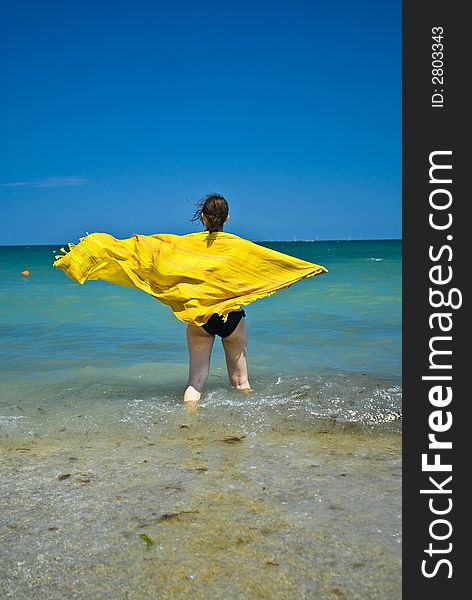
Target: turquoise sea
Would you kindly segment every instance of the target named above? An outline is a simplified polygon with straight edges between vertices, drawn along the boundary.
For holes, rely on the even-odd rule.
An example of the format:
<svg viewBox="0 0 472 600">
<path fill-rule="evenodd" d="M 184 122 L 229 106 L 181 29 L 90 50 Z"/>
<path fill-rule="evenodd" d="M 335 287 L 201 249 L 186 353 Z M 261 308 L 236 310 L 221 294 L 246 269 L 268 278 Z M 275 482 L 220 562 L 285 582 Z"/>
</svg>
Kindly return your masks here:
<svg viewBox="0 0 472 600">
<path fill-rule="evenodd" d="M 240 394 L 228 384 L 221 343 L 215 344 L 210 377 L 199 407 L 192 413 L 181 401 L 188 371 L 185 327 L 168 308 L 142 292 L 96 281 L 80 286 L 51 265 L 61 245 L 0 247 L 0 428 L 2 516 L 0 587 L 5 598 L 189 598 L 383 598 L 400 598 L 401 283 L 401 240 L 259 242 L 263 245 L 325 266 L 330 272 L 304 281 L 245 307 L 249 338 L 248 361 L 253 394 Z"/>
<path fill-rule="evenodd" d="M 59 409 L 54 399 L 58 394 L 89 402 L 94 394 L 98 403 L 119 388 L 120 406 L 127 400 L 152 399 L 158 406 L 160 397 L 177 402 L 186 383 L 187 355 L 184 324 L 176 319 L 170 309 L 144 293 L 102 282 L 89 282 L 81 287 L 51 265 L 59 246 L 0 247 L 0 329 L 2 338 L 0 361 L 2 394 L 1 415 L 5 428 L 19 426 L 23 419 L 32 430 L 36 426 L 30 412 L 40 398 L 50 410 Z M 249 365 L 252 384 L 256 391 L 258 403 L 289 397 L 301 387 L 332 384 L 342 386 L 345 379 L 351 377 L 360 383 L 365 376 L 371 385 L 383 387 L 383 376 L 397 382 L 401 375 L 401 242 L 397 241 L 265 242 L 268 247 L 326 266 L 330 273 L 303 281 L 268 298 L 259 300 L 246 308 L 249 337 Z M 323 414 L 338 415 L 340 407 L 343 419 L 366 422 L 387 420 L 401 408 L 388 393 L 388 385 L 382 398 L 375 394 L 351 411 L 343 411 L 336 396 L 334 405 L 311 405 Z M 228 387 L 221 344 L 216 344 L 206 397 L 224 403 Z M 23 270 L 31 271 L 29 278 L 21 275 Z M 21 403 L 24 412 L 15 407 Z"/>
</svg>

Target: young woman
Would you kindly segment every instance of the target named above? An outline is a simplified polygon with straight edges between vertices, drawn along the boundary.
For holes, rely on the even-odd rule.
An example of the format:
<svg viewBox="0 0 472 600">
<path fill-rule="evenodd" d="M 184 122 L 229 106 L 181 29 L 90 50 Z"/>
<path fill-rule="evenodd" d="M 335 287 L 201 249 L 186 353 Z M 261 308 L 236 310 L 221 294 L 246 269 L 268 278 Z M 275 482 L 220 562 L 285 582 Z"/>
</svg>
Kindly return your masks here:
<svg viewBox="0 0 472 600">
<path fill-rule="evenodd" d="M 208 377 L 212 350 L 216 335 L 221 336 L 230 383 L 237 389 L 247 391 L 251 390 L 248 379 L 247 358 L 247 346 L 248 336 L 245 321 L 245 312 L 241 310 L 229 312 L 226 321 L 215 312 L 203 326 L 187 325 L 187 339 L 189 354 L 189 375 L 188 384 L 184 394 L 184 402 L 191 402 L 198 401 Z M 208 233 L 221 232 L 229 217 L 229 209 L 227 201 L 223 196 L 215 194 L 202 199 L 192 221 L 200 220 Z"/>
<path fill-rule="evenodd" d="M 121 240 L 106 233 L 93 233 L 83 237 L 77 245 L 69 244 L 69 250 L 62 249 L 63 255 L 56 256 L 55 265 L 80 284 L 90 280 L 101 280 L 141 290 L 170 307 L 177 318 L 187 324 L 187 337 L 189 356 L 189 377 L 183 400 L 189 404 L 199 400 L 209 372 L 211 354 L 216 335 L 222 338 L 229 378 L 232 385 L 239 390 L 250 390 L 247 367 L 247 332 L 243 307 L 260 298 L 268 296 L 301 280 L 326 272 L 325 267 L 264 247 L 222 230 L 229 214 L 228 203 L 222 195 L 214 194 L 206 197 L 199 203 L 193 220 L 201 220 L 206 231 L 181 236 L 173 234 L 134 235 L 130 238 Z"/>
</svg>

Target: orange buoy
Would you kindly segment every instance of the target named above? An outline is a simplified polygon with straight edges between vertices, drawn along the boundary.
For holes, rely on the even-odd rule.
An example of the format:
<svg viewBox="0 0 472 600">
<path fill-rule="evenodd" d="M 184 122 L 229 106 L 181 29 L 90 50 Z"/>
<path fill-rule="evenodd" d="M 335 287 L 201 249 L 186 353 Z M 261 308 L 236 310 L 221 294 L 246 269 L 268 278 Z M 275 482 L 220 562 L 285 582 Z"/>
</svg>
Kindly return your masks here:
<svg viewBox="0 0 472 600">
<path fill-rule="evenodd" d="M 30 272 L 27 270 L 24 271 L 23 270 L 21 274 L 26 277 L 30 275 Z"/>
</svg>

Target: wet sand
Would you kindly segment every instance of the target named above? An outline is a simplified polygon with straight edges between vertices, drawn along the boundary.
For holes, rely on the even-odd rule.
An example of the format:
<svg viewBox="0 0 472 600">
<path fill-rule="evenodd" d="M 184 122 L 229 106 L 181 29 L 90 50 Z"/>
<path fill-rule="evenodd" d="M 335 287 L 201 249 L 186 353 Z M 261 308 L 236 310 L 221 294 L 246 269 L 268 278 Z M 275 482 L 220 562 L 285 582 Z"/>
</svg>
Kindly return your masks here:
<svg viewBox="0 0 472 600">
<path fill-rule="evenodd" d="M 277 423 L 261 431 L 247 431 L 230 422 L 203 422 L 184 415 L 165 430 L 140 432 L 125 424 L 87 433 L 65 431 L 47 435 L 1 439 L 1 478 L 0 597 L 16 599 L 187 599 L 304 599 L 395 600 L 401 598 L 401 433 L 334 426 L 330 424 Z"/>
</svg>

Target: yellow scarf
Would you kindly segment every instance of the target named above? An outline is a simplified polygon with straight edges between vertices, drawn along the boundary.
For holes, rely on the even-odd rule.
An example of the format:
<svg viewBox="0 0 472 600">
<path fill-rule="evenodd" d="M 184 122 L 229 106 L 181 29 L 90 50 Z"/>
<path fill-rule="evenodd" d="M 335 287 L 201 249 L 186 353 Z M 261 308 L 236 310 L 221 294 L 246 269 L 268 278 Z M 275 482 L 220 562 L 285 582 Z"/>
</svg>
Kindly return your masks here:
<svg viewBox="0 0 472 600">
<path fill-rule="evenodd" d="M 128 239 L 119 240 L 105 233 L 95 233 L 83 238 L 78 245 L 69 244 L 69 251 L 61 248 L 65 255 L 56 256 L 55 266 L 63 270 L 68 276 L 82 284 L 89 280 L 103 280 L 117 284 L 142 290 L 171 307 L 176 317 L 184 322 L 200 326 L 206 323 L 213 314 L 217 313 L 225 318 L 229 313 L 262 297 L 267 296 L 298 281 L 328 271 L 324 267 L 269 249 L 226 232 L 205 232 L 181 236 L 172 234 L 136 235 Z"/>
</svg>

